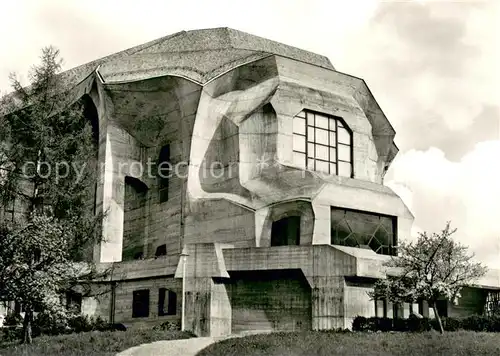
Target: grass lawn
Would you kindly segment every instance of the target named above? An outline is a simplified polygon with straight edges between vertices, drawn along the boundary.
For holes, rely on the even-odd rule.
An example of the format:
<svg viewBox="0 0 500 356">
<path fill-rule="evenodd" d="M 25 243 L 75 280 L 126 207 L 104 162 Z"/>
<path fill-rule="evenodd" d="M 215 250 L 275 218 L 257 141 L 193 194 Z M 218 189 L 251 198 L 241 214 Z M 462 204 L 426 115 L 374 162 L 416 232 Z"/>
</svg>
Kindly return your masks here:
<svg viewBox="0 0 500 356">
<path fill-rule="evenodd" d="M 42 336 L 33 339 L 33 344 L 29 345 L 21 345 L 12 343 L 8 344 L 0 344 L 0 356 L 54 356 L 58 355 L 71 356 L 114 356 L 115 354 L 131 347 L 146 343 L 163 340 L 187 339 L 192 336 L 188 333 L 177 331 L 154 331 L 150 329 L 131 329 L 126 331 L 104 332 L 90 332 L 75 334 L 55 336 Z"/>
<path fill-rule="evenodd" d="M 430 356 L 435 355 L 500 355 L 500 334 L 490 333 L 479 333 L 462 331 L 456 332 L 448 332 L 443 335 L 435 332 L 419 333 L 343 333 L 311 332 L 298 333 L 279 333 L 247 336 L 242 338 L 225 340 L 211 345 L 199 352 L 196 356 L 226 356 L 230 355 L 239 356 L 249 355 L 256 356 L 274 356 L 323 355 L 327 356 L 352 355 L 399 355 L 403 356 L 420 355 Z"/>
</svg>

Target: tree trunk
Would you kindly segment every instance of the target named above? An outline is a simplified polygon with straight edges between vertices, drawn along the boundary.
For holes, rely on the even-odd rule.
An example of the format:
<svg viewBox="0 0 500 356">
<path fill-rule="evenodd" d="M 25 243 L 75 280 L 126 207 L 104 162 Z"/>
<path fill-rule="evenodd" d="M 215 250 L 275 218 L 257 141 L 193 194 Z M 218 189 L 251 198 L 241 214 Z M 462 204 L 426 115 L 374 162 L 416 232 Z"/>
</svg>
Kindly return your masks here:
<svg viewBox="0 0 500 356">
<path fill-rule="evenodd" d="M 23 324 L 23 338 L 22 343 L 27 344 L 31 344 L 32 342 L 32 327 L 33 313 L 30 307 L 26 309 Z"/>
<path fill-rule="evenodd" d="M 444 331 L 441 319 L 437 310 L 436 304 L 435 300 L 432 304 L 432 306 L 436 319 L 437 319 L 441 335 L 442 334 L 444 334 Z"/>
</svg>

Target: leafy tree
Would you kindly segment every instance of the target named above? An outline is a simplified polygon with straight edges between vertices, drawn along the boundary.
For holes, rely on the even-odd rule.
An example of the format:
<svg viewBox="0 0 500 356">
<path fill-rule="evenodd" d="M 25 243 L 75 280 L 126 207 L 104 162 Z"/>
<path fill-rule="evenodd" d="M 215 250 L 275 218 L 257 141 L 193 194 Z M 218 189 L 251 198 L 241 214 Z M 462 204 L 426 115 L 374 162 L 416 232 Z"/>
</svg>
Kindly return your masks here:
<svg viewBox="0 0 500 356">
<path fill-rule="evenodd" d="M 437 300 L 442 297 L 457 304 L 460 292 L 463 287 L 472 283 L 486 273 L 487 268 L 481 264 L 473 261 L 474 255 L 468 253 L 468 248 L 453 240 L 452 236 L 457 230 L 450 228 L 450 222 L 439 234 L 435 233 L 430 235 L 425 232 L 420 234 L 416 242 L 400 243 L 398 256 L 392 258 L 385 265 L 396 270 L 398 277 L 391 277 L 377 281 L 373 292 L 369 293 L 372 298 L 379 299 L 386 298 L 393 303 L 416 302 L 420 300 L 426 300 L 433 309 L 440 328 L 440 333 L 444 332 L 440 317 L 436 305 Z"/>
<path fill-rule="evenodd" d="M 95 266 L 85 259 L 84 252 L 99 240 L 99 222 L 103 216 L 95 216 L 92 208 L 96 176 L 96 146 L 91 124 L 85 117 L 82 104 L 69 104 L 58 75 L 62 65 L 58 50 L 52 47 L 42 49 L 41 63 L 33 67 L 29 75 L 30 85 L 24 88 L 15 76 L 11 76 L 13 93 L 3 97 L 0 103 L 0 197 L 5 216 L 0 222 L 0 300 L 15 300 L 23 305 L 25 313 L 23 342 L 31 343 L 31 327 L 35 309 L 57 313 L 64 309 L 60 294 L 76 285 L 89 286 L 91 280 L 98 275 Z M 6 220 L 5 211 L 8 206 L 12 207 L 11 215 Z"/>
</svg>

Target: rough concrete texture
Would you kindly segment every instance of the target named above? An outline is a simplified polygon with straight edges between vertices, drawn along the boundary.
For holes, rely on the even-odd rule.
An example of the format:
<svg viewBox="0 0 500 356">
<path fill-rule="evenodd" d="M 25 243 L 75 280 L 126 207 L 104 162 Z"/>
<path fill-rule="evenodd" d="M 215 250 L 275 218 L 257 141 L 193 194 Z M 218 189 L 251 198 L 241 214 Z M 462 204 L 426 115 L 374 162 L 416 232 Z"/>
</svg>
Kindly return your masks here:
<svg viewBox="0 0 500 356">
<path fill-rule="evenodd" d="M 85 309 L 118 322 L 145 323 L 180 320 L 181 281 L 184 268 L 180 253 L 186 252 L 186 327 L 200 336 L 219 336 L 246 329 L 265 328 L 285 330 L 346 328 L 356 314 L 373 315 L 375 305 L 365 297 L 375 278 L 385 278 L 386 270 L 381 266 L 387 258 L 368 249 L 332 245 L 331 207 L 387 215 L 397 219 L 396 237 L 410 236 L 413 216 L 399 197 L 383 183 L 384 174 L 399 150 L 394 143 L 395 132 L 363 80 L 336 71 L 325 57 L 229 29 L 225 28 L 183 32 L 113 55 L 62 74 L 68 86 L 68 102 L 88 95 L 98 114 L 99 158 L 102 168 L 97 187 L 96 211 L 108 212 L 102 226 L 103 242 L 94 249 L 94 261 L 113 268 L 113 273 L 102 287 L 111 291 L 99 300 L 85 300 Z M 293 118 L 305 109 L 340 118 L 349 129 L 352 146 L 352 177 L 345 177 L 305 169 L 293 160 Z M 274 222 L 297 218 L 298 246 L 272 246 Z M 180 295 L 177 315 L 158 316 L 159 288 L 167 288 Z M 132 318 L 132 294 L 139 289 L 149 289 L 149 316 L 144 318 Z M 150 162 L 157 163 L 166 159 L 176 170 L 167 183 L 145 169 Z M 158 247 L 165 248 L 165 256 L 154 258 Z M 168 159 L 161 156 L 168 146 Z M 143 260 L 125 260 L 137 258 L 141 251 Z"/>
<path fill-rule="evenodd" d="M 88 302 L 88 307 L 117 321 L 135 323 L 168 320 L 155 314 L 159 288 L 166 286 L 180 294 L 178 282 L 182 276 L 179 255 L 183 247 L 188 254 L 186 284 L 186 326 L 199 335 L 225 335 L 244 328 L 300 329 L 304 328 L 323 329 L 348 326 L 351 314 L 347 309 L 365 310 L 367 301 L 359 296 L 346 303 L 346 296 L 358 295 L 354 286 L 345 288 L 344 276 L 383 278 L 382 257 L 371 251 L 331 246 L 330 210 L 332 206 L 397 216 L 399 236 L 409 235 L 413 217 L 399 197 L 381 184 L 385 170 L 397 151 L 393 143 L 395 133 L 362 80 L 335 71 L 323 57 L 250 37 L 227 29 L 178 34 L 103 63 L 91 83 L 87 79 L 75 89 L 93 99 L 99 118 L 99 159 L 103 168 L 98 186 L 97 211 L 108 212 L 102 226 L 105 241 L 95 248 L 94 259 L 102 263 L 124 262 L 115 265 L 112 280 L 116 285 L 113 296 L 104 302 Z M 303 170 L 292 161 L 292 118 L 305 109 L 341 117 L 352 132 L 353 179 Z M 188 162 L 168 182 L 168 199 L 161 199 L 159 178 L 133 169 L 157 161 L 164 145 L 169 145 L 169 163 Z M 271 247 L 273 222 L 299 215 L 299 246 Z M 150 289 L 149 316 L 143 320 L 131 317 L 131 295 L 137 289 Z M 299 273 L 305 289 L 293 287 L 298 280 L 255 278 L 250 274 L 260 270 L 276 275 Z M 187 63 L 193 50 L 211 60 L 196 62 L 197 78 Z M 252 290 L 261 290 L 268 298 L 254 305 Z M 153 260 L 156 248 L 166 246 L 166 256 Z M 219 174 L 207 174 L 214 163 L 222 163 Z M 250 54 L 249 48 L 264 50 L 265 56 Z M 144 261 L 126 261 L 142 253 Z M 288 292 L 274 294 L 279 285 Z M 246 315 L 255 321 L 241 324 Z M 287 313 L 276 313 L 277 305 Z M 169 318 L 179 320 L 180 313 Z"/>
</svg>

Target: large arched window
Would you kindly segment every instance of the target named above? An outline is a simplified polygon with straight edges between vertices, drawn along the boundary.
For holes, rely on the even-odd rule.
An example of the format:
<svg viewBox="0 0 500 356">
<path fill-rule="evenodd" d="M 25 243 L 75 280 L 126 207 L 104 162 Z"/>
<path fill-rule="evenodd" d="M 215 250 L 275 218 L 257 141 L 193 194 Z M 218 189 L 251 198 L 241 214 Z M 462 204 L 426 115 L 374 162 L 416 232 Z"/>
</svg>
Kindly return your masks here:
<svg viewBox="0 0 500 356">
<path fill-rule="evenodd" d="M 347 177 L 353 177 L 353 153 L 352 132 L 343 121 L 341 118 L 326 115 L 307 111 L 302 111 L 293 118 L 293 163 L 302 168 L 315 171 Z"/>
</svg>

